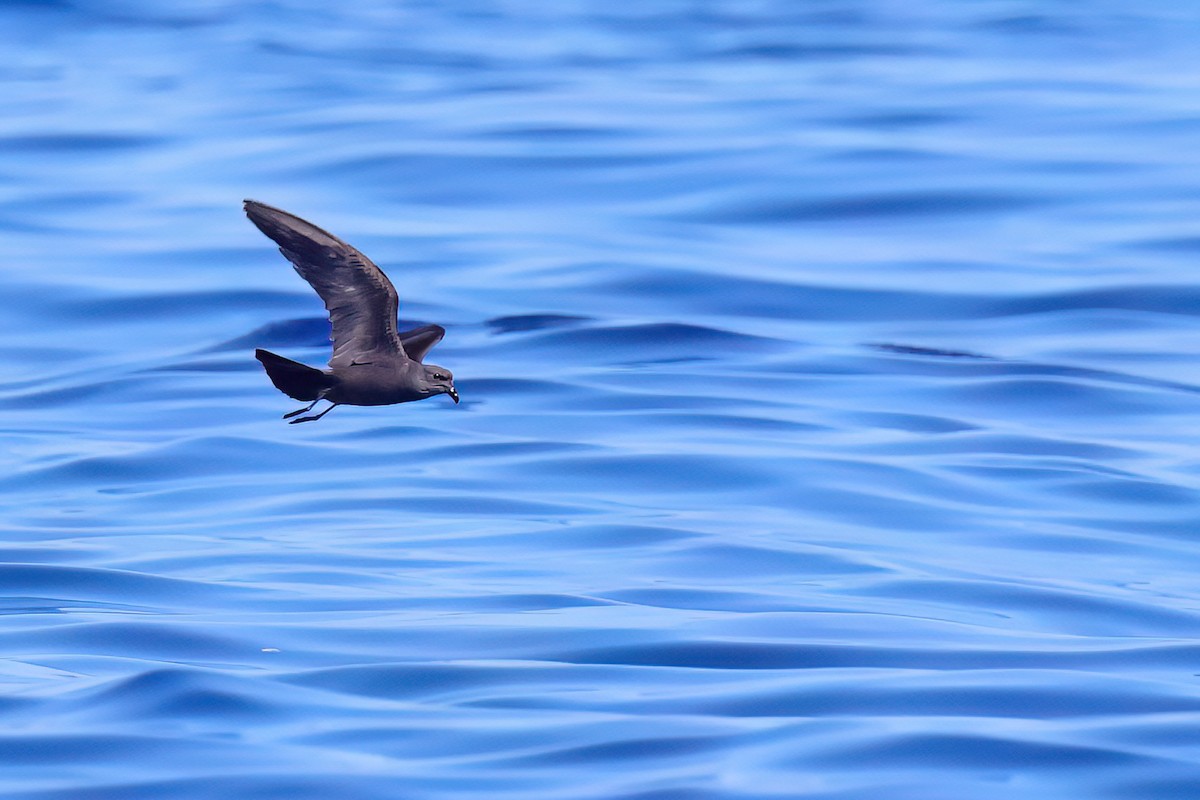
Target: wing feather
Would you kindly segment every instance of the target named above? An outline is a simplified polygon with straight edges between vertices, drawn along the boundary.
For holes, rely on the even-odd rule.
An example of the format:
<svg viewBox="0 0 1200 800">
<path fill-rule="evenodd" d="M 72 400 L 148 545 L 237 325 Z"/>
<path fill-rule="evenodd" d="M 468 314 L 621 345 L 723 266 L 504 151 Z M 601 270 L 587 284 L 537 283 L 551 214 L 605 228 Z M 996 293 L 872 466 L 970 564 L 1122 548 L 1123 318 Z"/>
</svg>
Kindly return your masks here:
<svg viewBox="0 0 1200 800">
<path fill-rule="evenodd" d="M 332 326 L 333 353 L 329 363 L 331 368 L 349 366 L 353 361 L 366 362 L 373 356 L 405 356 L 405 350 L 397 331 L 398 296 L 393 285 L 384 273 L 361 252 L 331 234 L 292 214 L 248 199 L 244 206 L 247 216 L 266 235 L 279 245 L 280 251 L 323 300 Z"/>
<path fill-rule="evenodd" d="M 418 362 L 422 362 L 425 356 L 445 335 L 445 329 L 438 325 L 432 324 L 413 329 L 400 334 L 400 338 L 405 351 L 409 357 Z"/>
</svg>

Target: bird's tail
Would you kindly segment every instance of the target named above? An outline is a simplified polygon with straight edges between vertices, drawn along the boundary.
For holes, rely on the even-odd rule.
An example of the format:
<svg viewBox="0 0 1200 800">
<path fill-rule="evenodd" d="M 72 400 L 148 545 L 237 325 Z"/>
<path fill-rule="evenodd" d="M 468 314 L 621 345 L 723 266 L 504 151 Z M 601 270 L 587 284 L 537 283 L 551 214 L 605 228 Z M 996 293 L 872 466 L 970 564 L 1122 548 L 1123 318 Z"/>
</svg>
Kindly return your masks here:
<svg viewBox="0 0 1200 800">
<path fill-rule="evenodd" d="M 262 364 L 274 386 L 283 393 L 298 401 L 313 401 L 318 399 L 324 391 L 332 387 L 333 378 L 322 371 L 280 356 L 262 349 L 256 349 L 255 356 Z"/>
</svg>

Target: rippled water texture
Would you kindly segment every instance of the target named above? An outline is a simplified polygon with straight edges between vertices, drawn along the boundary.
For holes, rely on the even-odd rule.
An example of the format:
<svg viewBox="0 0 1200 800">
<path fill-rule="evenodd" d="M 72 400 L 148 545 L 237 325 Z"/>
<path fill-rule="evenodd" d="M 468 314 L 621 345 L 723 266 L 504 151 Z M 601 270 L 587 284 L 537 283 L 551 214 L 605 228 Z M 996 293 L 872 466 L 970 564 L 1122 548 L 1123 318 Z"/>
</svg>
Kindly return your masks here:
<svg viewBox="0 0 1200 800">
<path fill-rule="evenodd" d="M 1200 435 L 1200 10 L 1191 3 L 821 0 L 674 2 L 177 2 L 65 0 L 0 6 L 0 297 L 0 795 L 43 800 L 210 798 L 721 800 L 812 797 L 851 800 L 1147 799 L 1200 797 Z M 321 303 L 239 211 L 243 196 L 291 209 L 357 244 L 396 279 L 405 323 L 443 322 L 449 332 L 433 359 L 455 371 L 462 396 L 386 408 L 340 408 L 315 425 L 287 426 L 278 417 L 297 406 L 272 388 L 251 355 L 260 345 L 318 365 L 329 356 Z"/>
</svg>

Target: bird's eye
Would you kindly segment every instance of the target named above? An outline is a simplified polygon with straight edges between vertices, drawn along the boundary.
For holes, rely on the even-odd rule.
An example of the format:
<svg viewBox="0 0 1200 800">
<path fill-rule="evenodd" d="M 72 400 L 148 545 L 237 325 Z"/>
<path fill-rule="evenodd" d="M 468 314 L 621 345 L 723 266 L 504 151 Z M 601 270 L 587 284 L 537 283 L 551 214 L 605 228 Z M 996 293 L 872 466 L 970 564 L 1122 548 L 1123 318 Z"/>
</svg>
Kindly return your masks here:
<svg viewBox="0 0 1200 800">
<path fill-rule="evenodd" d="M 448 376 L 444 374 L 440 373 L 434 373 L 433 377 L 437 380 L 446 380 Z"/>
</svg>

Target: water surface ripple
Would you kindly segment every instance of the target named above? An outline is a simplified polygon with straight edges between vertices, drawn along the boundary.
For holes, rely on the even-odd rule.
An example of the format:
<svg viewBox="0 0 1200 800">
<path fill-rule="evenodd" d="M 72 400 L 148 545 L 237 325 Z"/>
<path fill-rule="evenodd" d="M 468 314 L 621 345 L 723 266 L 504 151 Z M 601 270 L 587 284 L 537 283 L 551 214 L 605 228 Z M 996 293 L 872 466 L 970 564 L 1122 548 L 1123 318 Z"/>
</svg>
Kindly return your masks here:
<svg viewBox="0 0 1200 800">
<path fill-rule="evenodd" d="M 1072 3 L 676 2 L 247 3 L 66 0 L 1 8 L 0 289 L 0 526 L 0 795 L 35 800 L 267 798 L 673 800 L 1098 798 L 1144 800 L 1200 796 L 1200 465 L 1195 422 L 1200 401 L 1200 147 L 1198 11 L 1183 4 Z M 317 364 L 328 356 L 321 304 L 239 212 L 243 196 L 284 206 L 346 237 L 387 268 L 402 290 L 404 320 L 449 328 L 435 358 L 455 371 L 463 401 L 336 411 L 316 425 L 288 427 L 278 417 L 295 406 L 271 388 L 251 355 L 257 345 Z"/>
</svg>

